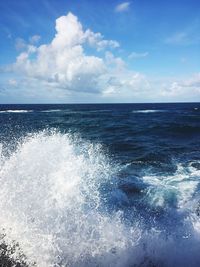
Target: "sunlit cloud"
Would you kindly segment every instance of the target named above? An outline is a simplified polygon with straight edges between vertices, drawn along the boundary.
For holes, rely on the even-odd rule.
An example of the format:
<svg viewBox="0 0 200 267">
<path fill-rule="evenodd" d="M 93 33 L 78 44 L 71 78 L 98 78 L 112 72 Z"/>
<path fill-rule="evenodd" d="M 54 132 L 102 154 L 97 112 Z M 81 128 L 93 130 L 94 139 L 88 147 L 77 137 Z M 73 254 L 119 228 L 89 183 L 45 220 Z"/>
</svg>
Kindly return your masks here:
<svg viewBox="0 0 200 267">
<path fill-rule="evenodd" d="M 101 33 L 95 33 L 89 29 L 84 30 L 82 25 L 77 17 L 73 13 L 69 13 L 65 16 L 59 17 L 56 21 L 56 34 L 50 43 L 38 46 L 34 45 L 26 44 L 24 40 L 18 39 L 18 45 L 23 50 L 18 56 L 15 63 L 11 67 L 12 71 L 30 81 L 48 88 L 55 90 L 59 89 L 73 93 L 79 92 L 83 93 L 98 94 L 104 96 L 112 92 L 118 96 L 128 92 L 132 95 L 140 88 L 146 88 L 144 75 L 127 69 L 125 63 L 120 57 L 116 57 L 109 49 L 119 48 L 119 43 L 114 40 L 106 40 Z M 104 56 L 88 55 L 85 50 L 85 46 L 91 46 L 95 48 L 97 52 L 101 50 L 105 50 Z M 9 85 L 13 85 L 9 81 Z"/>
<path fill-rule="evenodd" d="M 16 41 L 16 47 L 19 51 L 15 62 L 1 70 L 4 72 L 10 72 L 9 77 L 1 86 L 4 94 L 20 97 L 24 99 L 44 99 L 47 101 L 62 101 L 80 99 L 84 102 L 89 100 L 100 102 L 130 102 L 159 100 L 176 99 L 190 95 L 196 98 L 200 95 L 200 90 L 199 75 L 180 81 L 175 80 L 167 81 L 163 78 L 157 83 L 143 73 L 130 69 L 123 58 L 118 55 L 120 45 L 118 41 L 106 39 L 101 32 L 93 32 L 92 29 L 85 29 L 78 17 L 69 12 L 67 15 L 57 18 L 55 25 L 55 34 L 50 42 L 41 44 L 40 36 L 34 35 L 27 40 L 18 38 Z M 127 57 L 130 59 L 148 58 L 149 52 L 133 52 Z"/>
</svg>

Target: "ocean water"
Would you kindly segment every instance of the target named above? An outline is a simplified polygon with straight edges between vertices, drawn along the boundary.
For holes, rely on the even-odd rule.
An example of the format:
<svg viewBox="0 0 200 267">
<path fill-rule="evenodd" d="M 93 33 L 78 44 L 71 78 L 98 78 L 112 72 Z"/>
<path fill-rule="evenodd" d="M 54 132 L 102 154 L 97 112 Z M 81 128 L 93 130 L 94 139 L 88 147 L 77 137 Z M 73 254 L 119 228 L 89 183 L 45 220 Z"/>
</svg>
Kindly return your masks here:
<svg viewBox="0 0 200 267">
<path fill-rule="evenodd" d="M 0 105 L 0 266 L 78 267 L 200 267 L 200 103 L 183 103 L 181 104 L 123 104 L 73 105 Z"/>
</svg>

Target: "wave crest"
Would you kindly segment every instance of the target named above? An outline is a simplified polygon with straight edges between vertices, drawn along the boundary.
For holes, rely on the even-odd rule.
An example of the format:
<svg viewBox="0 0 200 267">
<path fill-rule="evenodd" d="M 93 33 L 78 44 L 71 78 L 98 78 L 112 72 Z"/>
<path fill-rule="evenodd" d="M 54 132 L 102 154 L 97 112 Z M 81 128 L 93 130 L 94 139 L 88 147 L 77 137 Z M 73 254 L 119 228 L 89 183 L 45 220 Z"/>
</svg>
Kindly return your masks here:
<svg viewBox="0 0 200 267">
<path fill-rule="evenodd" d="M 0 208 L 1 212 L 0 221 L 1 229 L 5 232 L 4 241 L 9 244 L 17 241 L 24 254 L 26 255 L 29 266 L 34 265 L 44 267 L 63 266 L 78 267 L 96 267 L 155 266 L 164 267 L 181 266 L 200 266 L 199 250 L 200 234 L 198 222 L 199 218 L 195 214 L 185 215 L 178 211 L 179 221 L 173 224 L 173 231 L 169 232 L 158 224 L 154 227 L 146 227 L 140 217 L 130 216 L 128 221 L 121 210 L 111 211 L 105 207 L 102 191 L 115 189 L 114 175 L 119 171 L 119 167 L 113 164 L 105 154 L 101 146 L 92 144 L 70 135 L 57 132 L 44 132 L 27 137 L 19 144 L 17 149 L 8 157 L 1 155 L 0 174 Z M 19 251 L 13 256 L 17 261 Z M 181 197 L 182 188 L 178 188 Z M 171 212 L 171 219 L 176 220 Z"/>
<path fill-rule="evenodd" d="M 11 229 L 8 234 L 12 240 L 16 240 L 20 239 L 20 245 L 24 252 L 31 261 L 37 261 L 40 266 L 54 266 L 55 263 L 70 266 L 77 266 L 78 261 L 81 267 L 80 260 L 86 262 L 87 258 L 101 257 L 101 255 L 112 255 L 124 250 L 131 245 L 132 240 L 128 237 L 128 232 L 121 219 L 121 214 L 116 212 L 112 216 L 104 212 L 100 211 L 100 199 L 99 186 L 110 179 L 113 173 L 113 169 L 103 153 L 100 146 L 75 140 L 68 135 L 63 135 L 59 133 L 54 133 L 48 134 L 44 132 L 27 138 L 9 158 L 5 159 L 0 172 L 0 181 L 1 185 L 0 194 L 0 208 L 2 212 L 0 220 L 1 227 L 5 229 Z"/>
</svg>

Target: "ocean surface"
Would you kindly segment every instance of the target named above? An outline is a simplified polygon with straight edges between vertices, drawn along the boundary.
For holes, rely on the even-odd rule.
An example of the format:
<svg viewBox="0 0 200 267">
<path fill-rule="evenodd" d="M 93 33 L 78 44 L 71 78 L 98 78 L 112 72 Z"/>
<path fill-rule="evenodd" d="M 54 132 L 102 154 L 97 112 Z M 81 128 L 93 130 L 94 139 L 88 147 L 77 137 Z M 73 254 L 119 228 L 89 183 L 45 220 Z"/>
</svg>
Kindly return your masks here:
<svg viewBox="0 0 200 267">
<path fill-rule="evenodd" d="M 0 105 L 0 266 L 79 267 L 200 267 L 200 103 L 182 103 L 180 104 L 115 104 L 31 105 Z"/>
</svg>

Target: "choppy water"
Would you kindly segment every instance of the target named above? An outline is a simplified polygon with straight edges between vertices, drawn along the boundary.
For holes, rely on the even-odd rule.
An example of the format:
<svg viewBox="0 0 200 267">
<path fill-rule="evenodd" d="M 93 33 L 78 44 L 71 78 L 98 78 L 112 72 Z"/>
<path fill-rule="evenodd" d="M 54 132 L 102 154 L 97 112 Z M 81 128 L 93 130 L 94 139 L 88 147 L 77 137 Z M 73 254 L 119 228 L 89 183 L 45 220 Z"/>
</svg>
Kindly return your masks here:
<svg viewBox="0 0 200 267">
<path fill-rule="evenodd" d="M 62 266 L 73 267 L 131 267 L 135 266 L 146 267 L 200 266 L 200 103 L 191 104 L 161 104 L 75 105 L 0 105 L 0 257 L 1 267 L 6 265 L 50 267 Z"/>
</svg>

